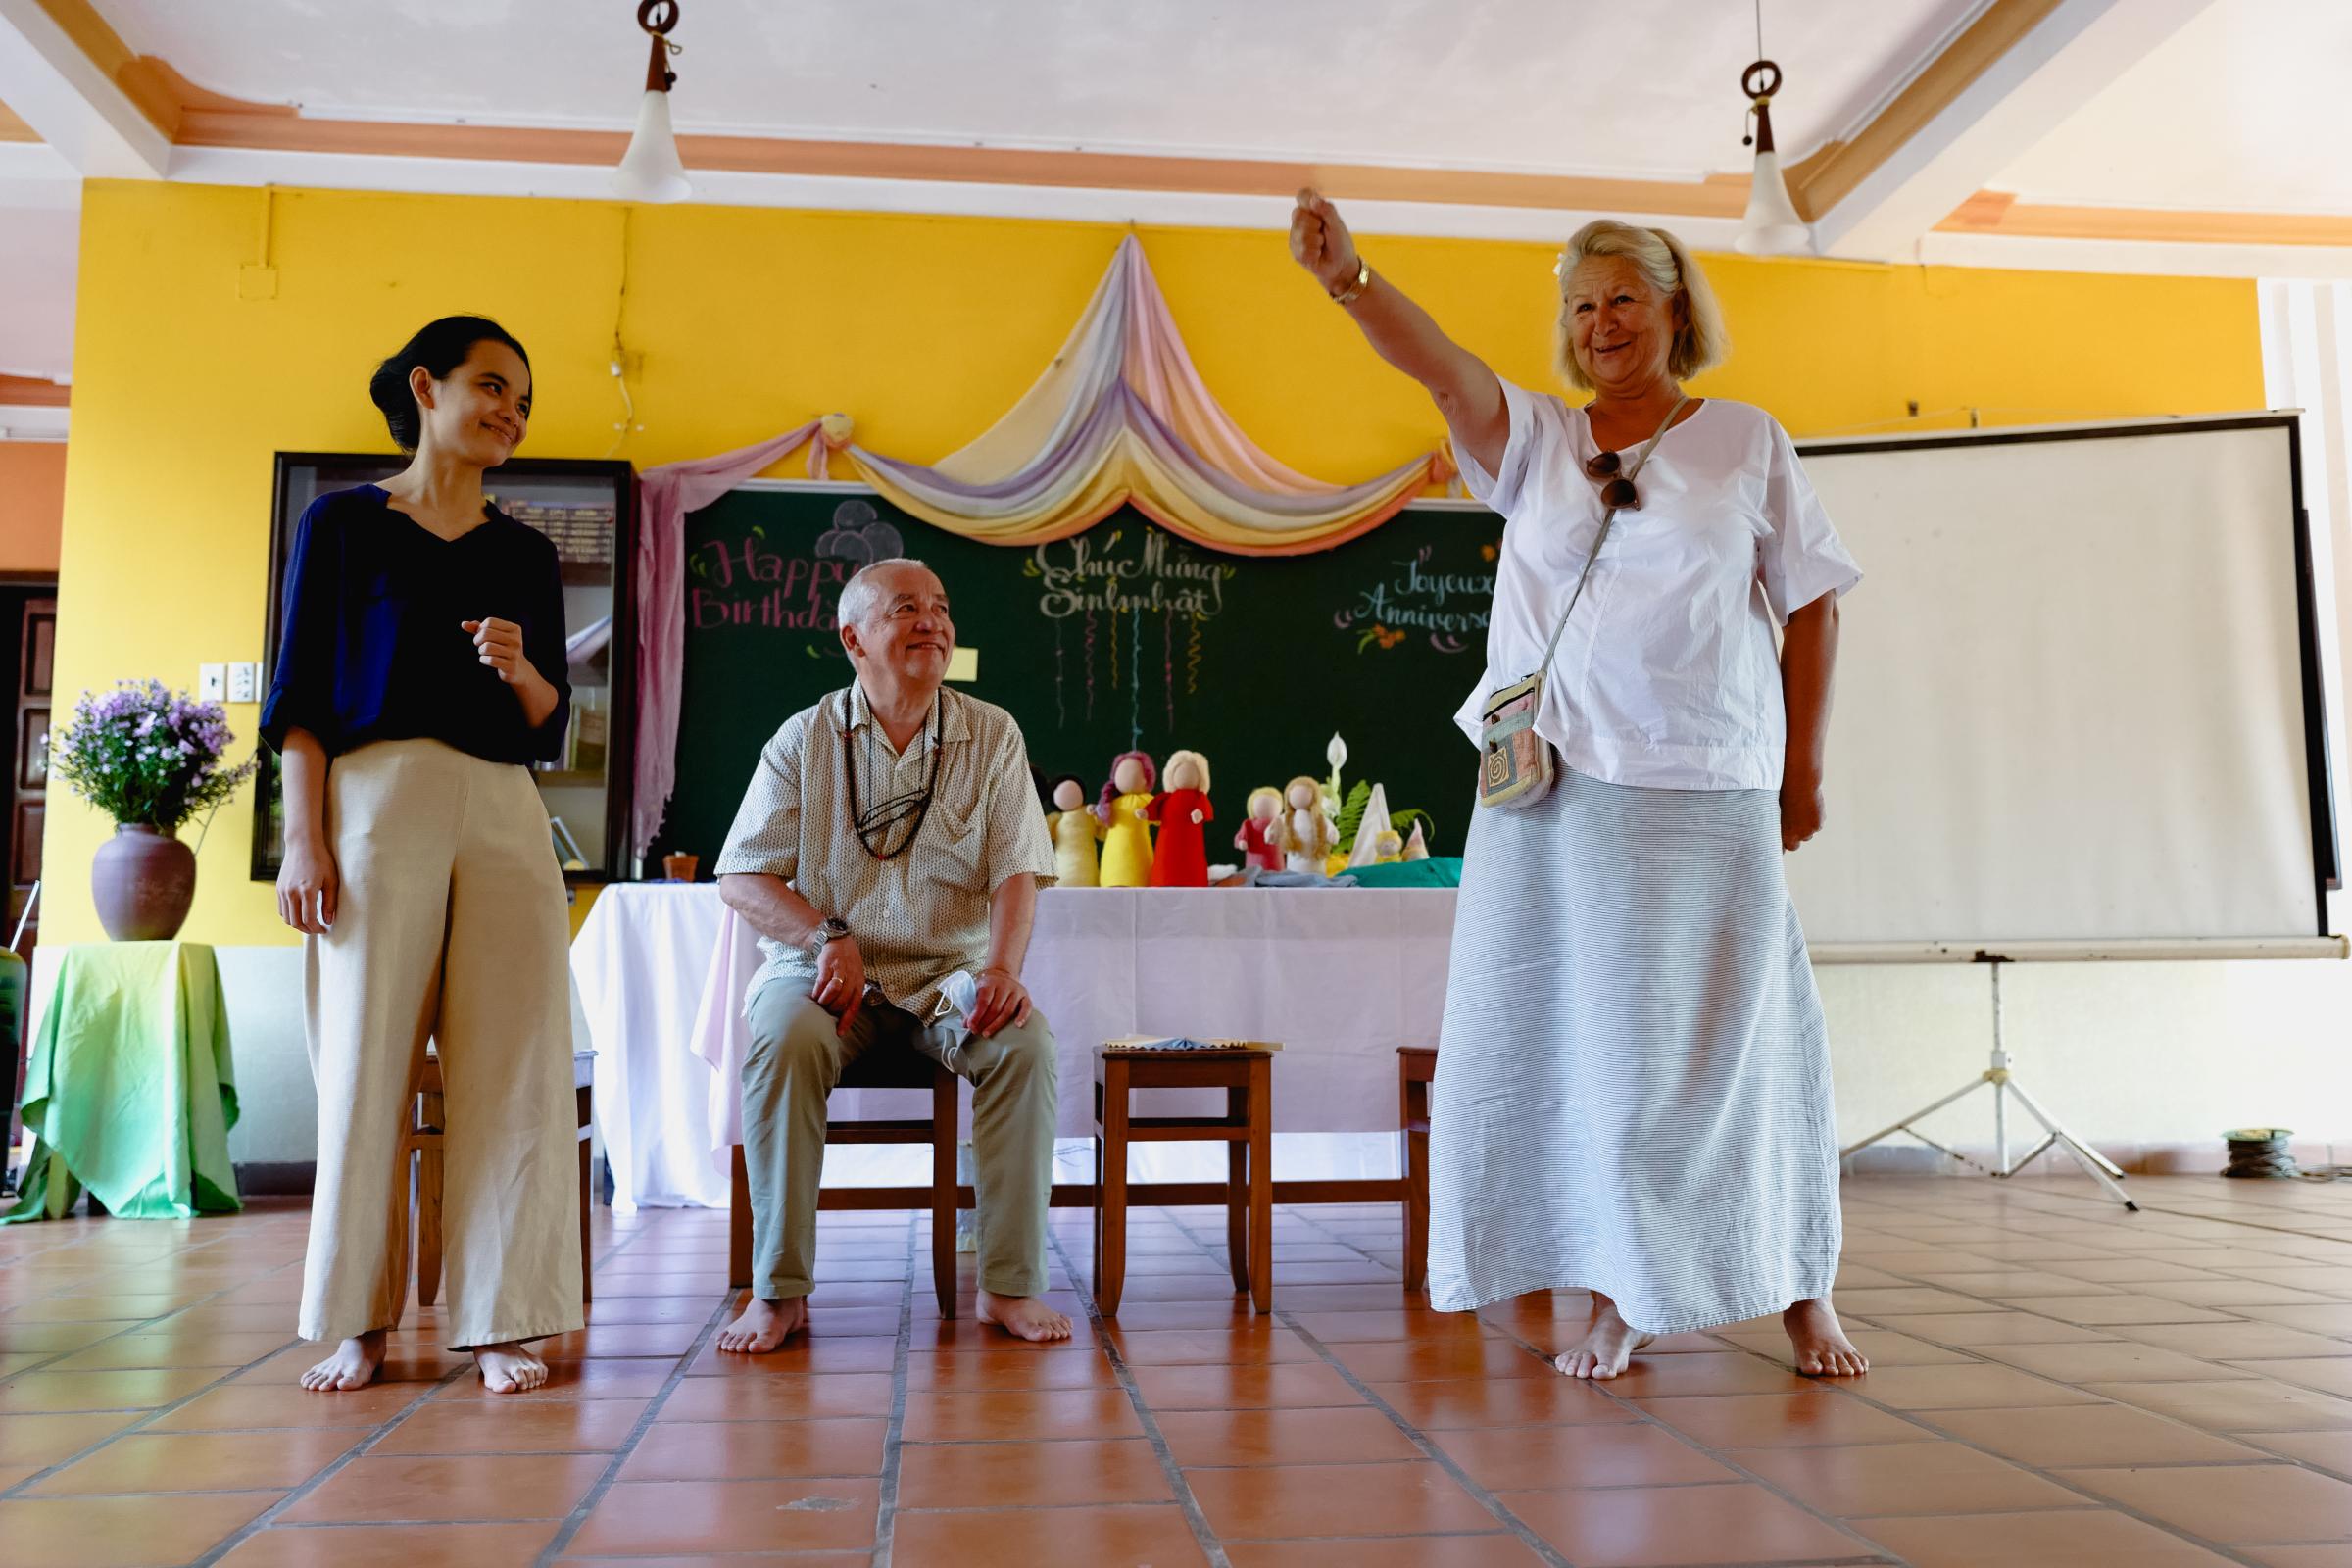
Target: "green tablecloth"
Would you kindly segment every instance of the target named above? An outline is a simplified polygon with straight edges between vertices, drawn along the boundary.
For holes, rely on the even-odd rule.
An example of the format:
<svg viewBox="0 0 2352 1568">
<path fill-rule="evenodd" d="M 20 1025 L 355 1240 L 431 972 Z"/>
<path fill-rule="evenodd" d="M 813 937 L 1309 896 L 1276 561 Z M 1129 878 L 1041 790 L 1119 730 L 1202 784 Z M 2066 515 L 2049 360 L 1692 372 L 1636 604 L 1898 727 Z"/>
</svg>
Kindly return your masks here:
<svg viewBox="0 0 2352 1568">
<path fill-rule="evenodd" d="M 1459 885 L 1462 861 L 1459 857 L 1430 857 L 1419 860 L 1409 860 L 1348 868 L 1347 874 L 1353 876 L 1358 887 L 1396 888 L 1453 888 Z"/>
<path fill-rule="evenodd" d="M 0 1223 L 63 1216 L 85 1184 L 115 1215 L 129 1218 L 183 1218 L 241 1209 L 225 1135 L 238 1116 L 228 1025 L 211 946 L 176 942 L 79 944 L 66 950 L 53 996 L 42 1010 L 25 1082 L 23 1118 L 32 1143 L 21 1199 Z"/>
</svg>

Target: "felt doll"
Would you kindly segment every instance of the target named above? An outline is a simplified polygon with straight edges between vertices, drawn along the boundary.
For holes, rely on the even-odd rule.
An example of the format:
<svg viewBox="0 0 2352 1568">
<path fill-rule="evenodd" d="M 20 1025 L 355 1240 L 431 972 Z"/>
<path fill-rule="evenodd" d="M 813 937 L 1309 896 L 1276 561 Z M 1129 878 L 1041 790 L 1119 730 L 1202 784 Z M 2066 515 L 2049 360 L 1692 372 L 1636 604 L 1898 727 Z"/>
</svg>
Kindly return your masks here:
<svg viewBox="0 0 2352 1568">
<path fill-rule="evenodd" d="M 1337 845 L 1337 829 L 1324 808 L 1320 785 L 1312 778 L 1301 776 L 1291 781 L 1284 792 L 1288 808 L 1277 816 L 1272 842 L 1284 855 L 1287 870 L 1309 874 L 1326 874 L 1326 860 Z"/>
<path fill-rule="evenodd" d="M 1214 817 L 1209 796 L 1210 772 L 1206 759 L 1197 752 L 1179 750 L 1168 757 L 1163 775 L 1168 788 L 1148 807 L 1145 815 L 1160 824 L 1151 874 L 1152 887 L 1206 887 L 1208 878 L 1202 825 Z"/>
<path fill-rule="evenodd" d="M 1407 861 L 1424 860 L 1430 858 L 1421 822 L 1416 821 L 1411 833 L 1401 852 L 1401 858 Z"/>
<path fill-rule="evenodd" d="M 1149 884 L 1152 865 L 1152 831 L 1143 813 L 1150 805 L 1158 773 L 1151 758 L 1142 752 L 1129 752 L 1115 760 L 1097 808 L 1098 818 L 1106 828 L 1098 884 L 1104 887 L 1141 887 Z"/>
<path fill-rule="evenodd" d="M 1282 791 L 1270 786 L 1260 786 L 1252 791 L 1248 799 L 1248 814 L 1234 838 L 1234 847 L 1244 852 L 1246 868 L 1266 871 L 1278 871 L 1284 868 L 1283 854 L 1270 843 L 1276 820 L 1284 806 Z"/>
<path fill-rule="evenodd" d="M 1053 786 L 1053 804 L 1058 808 L 1047 816 L 1047 825 L 1054 842 L 1057 868 L 1057 885 L 1064 888 L 1095 887 L 1099 884 L 1099 845 L 1106 829 L 1094 812 L 1084 809 L 1083 786 L 1077 778 L 1065 775 Z"/>
<path fill-rule="evenodd" d="M 1379 832 L 1375 841 L 1375 864 L 1389 864 L 1399 863 L 1403 858 L 1403 837 L 1392 828 Z"/>
</svg>

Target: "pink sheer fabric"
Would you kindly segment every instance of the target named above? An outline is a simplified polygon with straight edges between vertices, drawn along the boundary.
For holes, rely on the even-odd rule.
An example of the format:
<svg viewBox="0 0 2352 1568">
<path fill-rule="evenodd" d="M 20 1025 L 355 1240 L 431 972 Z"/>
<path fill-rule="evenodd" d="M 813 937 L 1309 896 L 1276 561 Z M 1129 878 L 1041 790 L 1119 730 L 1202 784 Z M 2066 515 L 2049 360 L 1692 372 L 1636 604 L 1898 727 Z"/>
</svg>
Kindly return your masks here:
<svg viewBox="0 0 2352 1568">
<path fill-rule="evenodd" d="M 821 418 L 767 441 L 710 458 L 668 464 L 646 470 L 639 480 L 633 586 L 637 626 L 636 733 L 630 839 L 632 854 L 644 854 L 661 826 L 675 781 L 675 757 L 684 647 L 683 522 L 687 513 L 705 507 L 815 438 L 808 465 L 809 478 L 826 478 L 828 446 Z"/>
</svg>

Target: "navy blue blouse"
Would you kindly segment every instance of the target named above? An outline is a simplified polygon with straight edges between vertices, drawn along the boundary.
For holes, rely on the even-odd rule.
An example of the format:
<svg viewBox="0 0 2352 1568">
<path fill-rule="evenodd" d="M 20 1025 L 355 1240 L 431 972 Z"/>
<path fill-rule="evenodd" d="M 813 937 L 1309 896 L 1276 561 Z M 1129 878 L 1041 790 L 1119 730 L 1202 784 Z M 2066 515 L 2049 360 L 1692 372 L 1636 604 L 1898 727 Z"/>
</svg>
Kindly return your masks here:
<svg viewBox="0 0 2352 1568">
<path fill-rule="evenodd" d="M 331 757 L 378 740 L 430 738 L 497 763 L 557 760 L 570 716 L 564 604 L 557 550 L 546 536 L 490 508 L 485 521 L 454 540 L 443 539 L 394 508 L 380 486 L 365 485 L 318 497 L 301 517 L 285 578 L 278 660 L 260 721 L 263 739 L 282 753 L 286 731 L 297 726 L 316 735 Z M 558 692 L 558 704 L 542 725 L 527 726 L 517 695 L 480 658 L 462 622 L 492 617 L 519 625 L 526 659 Z"/>
</svg>

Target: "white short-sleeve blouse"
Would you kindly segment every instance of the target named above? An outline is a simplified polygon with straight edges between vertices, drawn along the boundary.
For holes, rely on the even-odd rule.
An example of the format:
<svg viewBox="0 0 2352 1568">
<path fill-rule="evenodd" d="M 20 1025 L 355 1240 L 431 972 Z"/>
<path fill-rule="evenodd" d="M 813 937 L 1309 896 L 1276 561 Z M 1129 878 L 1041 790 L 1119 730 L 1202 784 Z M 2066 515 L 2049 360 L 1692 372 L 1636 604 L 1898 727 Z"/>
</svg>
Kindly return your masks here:
<svg viewBox="0 0 2352 1568">
<path fill-rule="evenodd" d="M 1711 398 L 1661 439 L 1639 476 L 1640 508 L 1620 513 L 1555 655 L 1535 727 L 1579 773 L 1621 785 L 1696 790 L 1779 789 L 1786 758 L 1786 725 L 1774 625 L 1825 594 L 1842 594 L 1862 576 L 1817 500 L 1788 436 L 1767 413 L 1750 405 Z M 1488 696 L 1535 672 L 1598 533 L 1604 507 L 1585 466 L 1598 451 L 1583 410 L 1504 382 L 1510 433 L 1497 468 L 1490 475 L 1466 453 L 1457 454 L 1469 492 L 1506 518 L 1490 627 L 1486 673 L 1455 718 L 1475 744 Z"/>
</svg>

